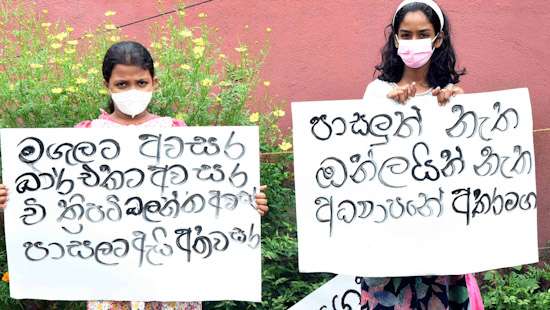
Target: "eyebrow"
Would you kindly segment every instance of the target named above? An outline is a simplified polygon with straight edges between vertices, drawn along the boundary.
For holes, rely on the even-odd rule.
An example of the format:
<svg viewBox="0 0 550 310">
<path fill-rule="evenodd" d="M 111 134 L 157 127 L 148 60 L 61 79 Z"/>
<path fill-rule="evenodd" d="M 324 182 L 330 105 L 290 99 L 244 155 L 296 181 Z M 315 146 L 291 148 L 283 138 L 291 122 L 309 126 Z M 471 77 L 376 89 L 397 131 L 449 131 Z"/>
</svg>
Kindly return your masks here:
<svg viewBox="0 0 550 310">
<path fill-rule="evenodd" d="M 402 33 L 407 33 L 405 34 L 413 33 L 413 31 L 402 29 L 400 29 L 399 32 Z M 423 33 L 430 32 L 431 30 L 427 28 L 425 29 L 418 30 L 418 33 Z"/>
</svg>

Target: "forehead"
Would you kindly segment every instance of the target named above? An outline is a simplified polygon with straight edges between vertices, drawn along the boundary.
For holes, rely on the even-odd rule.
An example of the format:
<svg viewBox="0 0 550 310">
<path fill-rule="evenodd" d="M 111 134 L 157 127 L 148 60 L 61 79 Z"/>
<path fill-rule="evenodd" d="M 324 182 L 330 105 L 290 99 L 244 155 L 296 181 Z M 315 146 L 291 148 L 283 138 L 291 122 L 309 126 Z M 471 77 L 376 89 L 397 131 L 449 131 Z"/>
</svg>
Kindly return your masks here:
<svg viewBox="0 0 550 310">
<path fill-rule="evenodd" d="M 151 78 L 150 72 L 146 69 L 144 69 L 138 66 L 131 65 L 117 64 L 113 69 L 111 76 L 111 78 L 115 77 L 118 79 L 125 79 L 146 78 Z"/>
<path fill-rule="evenodd" d="M 407 13 L 399 26 L 399 30 L 418 31 L 428 29 L 434 31 L 433 26 L 427 16 L 421 11 L 413 11 Z"/>
</svg>

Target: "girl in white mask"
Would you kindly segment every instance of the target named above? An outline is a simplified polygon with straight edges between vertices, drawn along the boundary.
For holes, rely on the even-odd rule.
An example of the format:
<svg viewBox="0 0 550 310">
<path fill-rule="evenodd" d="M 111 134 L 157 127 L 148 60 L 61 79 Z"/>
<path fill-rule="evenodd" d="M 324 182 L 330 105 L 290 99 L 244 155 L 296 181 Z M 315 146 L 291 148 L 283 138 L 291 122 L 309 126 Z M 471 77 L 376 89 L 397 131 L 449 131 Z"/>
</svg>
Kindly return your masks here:
<svg viewBox="0 0 550 310">
<path fill-rule="evenodd" d="M 457 86 L 461 76 L 465 74 L 465 70 L 456 68 L 456 56 L 452 45 L 449 22 L 439 6 L 433 0 L 418 1 L 406 0 L 399 5 L 393 18 L 392 24 L 388 26 L 388 40 L 382 51 L 382 62 L 375 67 L 379 74 L 377 79 L 370 83 L 365 93 L 365 97 L 372 96 L 386 96 L 400 103 L 404 104 L 411 97 L 422 95 L 430 95 L 437 96 L 438 102 L 442 105 L 447 103 L 452 96 L 463 93 L 463 89 Z"/>
<path fill-rule="evenodd" d="M 382 51 L 382 63 L 375 67 L 379 73 L 378 78 L 369 84 L 364 97 L 367 105 L 373 98 L 387 97 L 403 104 L 411 97 L 422 95 L 429 96 L 436 96 L 440 105 L 446 104 L 452 96 L 463 93 L 462 89 L 456 85 L 465 71 L 456 68 L 456 59 L 449 30 L 449 22 L 438 5 L 432 0 L 415 1 L 407 0 L 399 4 L 389 29 L 388 41 Z M 457 275 L 455 276 L 428 276 L 385 278 L 363 278 L 361 285 L 362 306 L 370 310 L 425 309 L 435 310 L 452 309 L 465 310 L 469 309 L 476 310 L 484 309 L 477 283 L 473 275 Z M 403 260 L 416 253 L 403 253 Z M 438 245 L 434 243 L 432 251 L 437 251 Z M 468 251 L 468 249 L 457 248 L 456 251 Z"/>
<path fill-rule="evenodd" d="M 109 48 L 104 58 L 102 70 L 105 84 L 111 96 L 108 111 L 102 111 L 97 119 L 80 122 L 76 127 L 83 128 L 97 128 L 131 126 L 142 126 L 166 128 L 186 126 L 183 121 L 165 117 L 161 117 L 148 112 L 147 108 L 150 104 L 153 92 L 158 83 L 155 77 L 154 62 L 148 50 L 142 44 L 135 42 L 128 41 L 116 43 Z M 109 301 L 89 301 L 87 306 L 88 310 L 138 309 L 189 310 L 200 310 L 202 307 L 200 302 L 131 302 Z M 263 191 L 266 187 L 261 187 L 261 192 L 256 197 L 258 212 L 263 216 L 268 212 L 267 199 Z M 0 183 L 0 208 L 5 208 L 8 200 L 8 189 Z"/>
</svg>

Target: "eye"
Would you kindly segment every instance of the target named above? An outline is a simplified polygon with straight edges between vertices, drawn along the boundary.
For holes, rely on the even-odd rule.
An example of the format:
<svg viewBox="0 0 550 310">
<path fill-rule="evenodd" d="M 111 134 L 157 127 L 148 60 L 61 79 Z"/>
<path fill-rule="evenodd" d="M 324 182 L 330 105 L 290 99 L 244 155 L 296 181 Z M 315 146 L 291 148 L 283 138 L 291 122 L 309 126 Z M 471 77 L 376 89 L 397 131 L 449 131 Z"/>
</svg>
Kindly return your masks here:
<svg viewBox="0 0 550 310">
<path fill-rule="evenodd" d="M 125 82 L 116 82 L 115 85 L 117 88 L 123 88 L 127 86 L 127 83 Z"/>
<path fill-rule="evenodd" d="M 411 34 L 409 33 L 401 33 L 399 36 L 400 39 L 408 40 L 411 39 Z"/>
<path fill-rule="evenodd" d="M 144 80 L 140 80 L 139 82 L 138 80 L 138 86 L 143 87 L 147 86 L 148 84 L 148 82 Z"/>
</svg>

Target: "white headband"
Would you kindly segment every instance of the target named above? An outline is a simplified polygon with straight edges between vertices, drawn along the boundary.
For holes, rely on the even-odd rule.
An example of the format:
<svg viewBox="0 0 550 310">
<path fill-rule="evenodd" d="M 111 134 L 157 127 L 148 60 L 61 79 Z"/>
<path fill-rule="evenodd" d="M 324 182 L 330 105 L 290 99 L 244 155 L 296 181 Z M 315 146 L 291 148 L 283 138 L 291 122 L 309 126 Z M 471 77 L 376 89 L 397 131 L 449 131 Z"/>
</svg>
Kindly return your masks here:
<svg viewBox="0 0 550 310">
<path fill-rule="evenodd" d="M 444 21 L 444 17 L 441 9 L 437 3 L 435 1 L 431 0 L 404 0 L 398 7 L 394 15 L 393 22 L 392 20 L 392 25 L 396 24 L 395 23 L 395 19 L 398 12 L 405 6 L 412 3 L 422 3 L 430 7 L 434 10 L 438 17 L 440 21 L 441 26 L 440 31 L 443 31 Z"/>
</svg>

